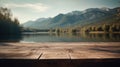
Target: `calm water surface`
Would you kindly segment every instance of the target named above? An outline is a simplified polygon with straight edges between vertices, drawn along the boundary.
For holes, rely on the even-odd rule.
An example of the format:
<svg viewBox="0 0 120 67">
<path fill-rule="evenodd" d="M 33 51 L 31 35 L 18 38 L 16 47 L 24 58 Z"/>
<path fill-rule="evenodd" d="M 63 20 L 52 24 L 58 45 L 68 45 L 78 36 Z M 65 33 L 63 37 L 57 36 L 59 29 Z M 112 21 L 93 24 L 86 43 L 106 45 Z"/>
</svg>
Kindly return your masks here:
<svg viewBox="0 0 120 67">
<path fill-rule="evenodd" d="M 11 36 L 8 35 L 0 36 L 0 42 L 31 42 L 29 43 L 34 42 L 32 43 L 37 42 L 120 42 L 120 34 L 87 34 L 83 33 L 85 34 L 25 34 L 21 36 L 13 36 L 15 35 Z"/>
</svg>

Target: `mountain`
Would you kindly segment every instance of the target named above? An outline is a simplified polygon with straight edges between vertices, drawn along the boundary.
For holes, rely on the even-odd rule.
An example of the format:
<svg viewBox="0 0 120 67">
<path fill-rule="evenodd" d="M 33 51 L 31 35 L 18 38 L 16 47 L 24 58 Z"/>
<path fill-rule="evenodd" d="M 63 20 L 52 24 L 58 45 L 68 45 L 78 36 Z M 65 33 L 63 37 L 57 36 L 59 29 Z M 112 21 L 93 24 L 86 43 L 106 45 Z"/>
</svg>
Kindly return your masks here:
<svg viewBox="0 0 120 67">
<path fill-rule="evenodd" d="M 105 8 L 90 8 L 83 11 L 73 11 L 66 14 L 59 14 L 52 18 L 40 18 L 34 21 L 29 21 L 23 24 L 23 27 L 31 28 L 42 29 L 47 29 L 60 27 L 75 26 L 82 26 L 92 24 L 100 23 L 110 19 L 110 18 L 114 18 L 114 15 L 117 14 L 117 9 L 120 9 L 118 8 L 114 8 L 112 9 L 104 7 Z"/>
<path fill-rule="evenodd" d="M 38 29 L 42 28 L 40 29 L 44 29 L 48 28 L 48 22 L 52 19 L 50 18 L 40 18 L 34 21 L 29 21 L 21 25 L 26 28 L 32 28 Z M 39 27 L 40 27 L 41 28 L 39 28 Z"/>
</svg>

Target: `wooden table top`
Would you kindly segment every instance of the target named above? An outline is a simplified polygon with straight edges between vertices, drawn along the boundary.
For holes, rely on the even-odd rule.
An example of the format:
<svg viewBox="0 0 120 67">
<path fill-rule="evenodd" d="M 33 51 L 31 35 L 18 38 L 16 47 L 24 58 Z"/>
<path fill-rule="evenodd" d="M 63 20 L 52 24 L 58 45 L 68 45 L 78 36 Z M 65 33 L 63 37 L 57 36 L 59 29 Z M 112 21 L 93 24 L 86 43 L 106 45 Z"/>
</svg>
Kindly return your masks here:
<svg viewBox="0 0 120 67">
<path fill-rule="evenodd" d="M 120 42 L 68 42 L 70 43 L 64 42 L 42 42 L 40 43 L 0 43 L 0 59 L 40 59 L 38 60 L 45 59 L 92 59 L 109 58 L 120 58 Z"/>
</svg>

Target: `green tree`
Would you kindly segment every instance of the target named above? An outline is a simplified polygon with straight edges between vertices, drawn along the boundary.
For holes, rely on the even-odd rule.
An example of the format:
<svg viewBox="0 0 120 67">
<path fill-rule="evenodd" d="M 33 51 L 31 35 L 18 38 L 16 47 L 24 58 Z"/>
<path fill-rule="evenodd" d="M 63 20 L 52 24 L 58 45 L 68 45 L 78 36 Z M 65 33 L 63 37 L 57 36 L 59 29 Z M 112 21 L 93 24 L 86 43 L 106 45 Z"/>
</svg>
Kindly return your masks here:
<svg viewBox="0 0 120 67">
<path fill-rule="evenodd" d="M 105 32 L 109 32 L 110 26 L 106 24 L 105 23 L 102 27 L 103 31 Z"/>
<path fill-rule="evenodd" d="M 9 35 L 16 35 L 21 34 L 21 29 L 20 28 L 18 19 L 16 17 L 13 21 L 12 18 L 12 14 L 10 10 L 10 9 L 5 8 L 1 7 L 0 8 L 0 34 Z"/>
<path fill-rule="evenodd" d="M 102 27 L 100 25 L 98 28 L 97 26 L 97 31 L 103 31 Z"/>
</svg>

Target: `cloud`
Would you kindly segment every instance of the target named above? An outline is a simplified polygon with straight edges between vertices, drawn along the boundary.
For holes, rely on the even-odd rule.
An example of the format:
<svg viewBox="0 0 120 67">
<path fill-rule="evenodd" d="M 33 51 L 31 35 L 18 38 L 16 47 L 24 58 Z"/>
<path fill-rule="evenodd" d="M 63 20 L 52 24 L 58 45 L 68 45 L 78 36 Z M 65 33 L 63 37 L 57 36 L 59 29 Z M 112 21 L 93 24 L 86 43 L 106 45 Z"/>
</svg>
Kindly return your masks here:
<svg viewBox="0 0 120 67">
<path fill-rule="evenodd" d="M 49 8 L 50 7 L 41 3 L 37 3 L 31 4 L 33 3 L 20 4 L 8 3 L 10 4 L 6 4 L 3 6 L 10 8 L 22 8 L 31 9 L 37 12 L 44 12 L 48 10 Z"/>
</svg>

